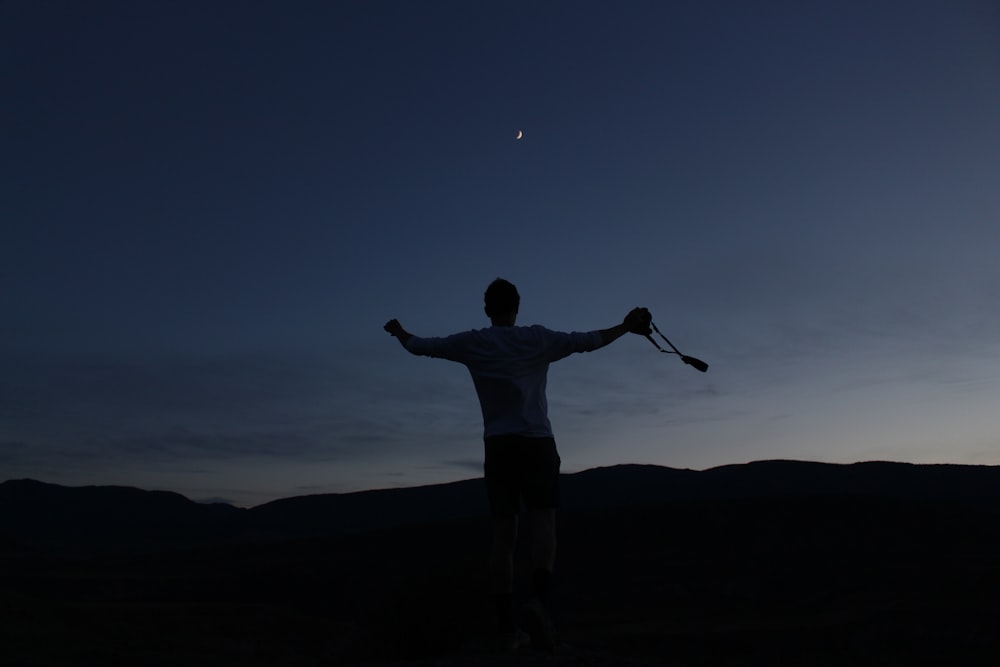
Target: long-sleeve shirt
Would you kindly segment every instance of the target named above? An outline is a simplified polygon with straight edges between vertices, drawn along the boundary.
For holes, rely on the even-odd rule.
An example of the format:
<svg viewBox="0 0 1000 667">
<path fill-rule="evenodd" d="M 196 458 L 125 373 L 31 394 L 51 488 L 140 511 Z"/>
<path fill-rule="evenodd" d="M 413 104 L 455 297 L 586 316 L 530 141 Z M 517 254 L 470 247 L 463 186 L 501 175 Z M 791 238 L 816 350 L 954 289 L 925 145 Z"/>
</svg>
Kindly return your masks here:
<svg viewBox="0 0 1000 667">
<path fill-rule="evenodd" d="M 427 338 L 411 336 L 405 346 L 413 354 L 445 359 L 464 364 L 471 374 L 481 406 L 484 424 L 484 437 L 514 434 L 530 437 L 553 437 L 547 413 L 546 384 L 549 364 L 577 352 L 589 352 L 602 346 L 602 340 L 599 331 L 566 333 L 551 330 L 539 325 L 526 327 L 516 326 L 497 326 L 464 332 L 445 337 Z"/>
</svg>

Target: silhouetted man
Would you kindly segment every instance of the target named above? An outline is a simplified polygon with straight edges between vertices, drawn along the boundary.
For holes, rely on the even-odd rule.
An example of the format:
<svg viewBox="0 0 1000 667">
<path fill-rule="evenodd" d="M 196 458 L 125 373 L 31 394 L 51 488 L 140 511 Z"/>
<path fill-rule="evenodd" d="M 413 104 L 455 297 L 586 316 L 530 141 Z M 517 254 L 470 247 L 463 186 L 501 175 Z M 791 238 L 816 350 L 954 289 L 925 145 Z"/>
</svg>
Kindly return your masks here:
<svg viewBox="0 0 1000 667">
<path fill-rule="evenodd" d="M 522 501 L 527 509 L 532 542 L 533 597 L 524 608 L 526 627 L 536 648 L 554 651 L 553 633 L 547 610 L 549 591 L 556 552 L 555 516 L 559 501 L 559 476 L 560 460 L 547 414 L 546 379 L 549 364 L 577 352 L 587 352 L 606 346 L 626 333 L 649 334 L 651 317 L 646 308 L 634 308 L 619 325 L 585 333 L 563 333 L 539 326 L 515 327 L 520 298 L 514 284 L 498 278 L 489 285 L 485 294 L 485 311 L 493 326 L 440 338 L 421 338 L 408 333 L 395 318 L 384 325 L 385 330 L 397 338 L 406 350 L 414 354 L 446 359 L 464 364 L 469 369 L 480 401 L 484 423 L 485 462 L 484 469 L 493 520 L 491 567 L 502 647 L 514 650 L 523 642 L 514 621 L 512 595 L 514 550 L 518 531 L 518 515 Z"/>
</svg>

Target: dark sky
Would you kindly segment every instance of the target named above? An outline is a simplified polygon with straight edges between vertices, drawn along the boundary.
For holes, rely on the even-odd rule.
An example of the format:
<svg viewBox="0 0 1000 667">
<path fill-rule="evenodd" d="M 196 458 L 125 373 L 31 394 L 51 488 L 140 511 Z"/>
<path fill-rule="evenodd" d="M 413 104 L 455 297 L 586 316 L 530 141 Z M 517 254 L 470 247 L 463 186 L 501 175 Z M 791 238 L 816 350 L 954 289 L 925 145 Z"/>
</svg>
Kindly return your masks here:
<svg viewBox="0 0 1000 667">
<path fill-rule="evenodd" d="M 481 295 L 492 278 L 506 276 L 522 291 L 520 323 L 583 331 L 614 325 L 635 305 L 649 306 L 659 327 L 683 350 L 713 365 L 703 376 L 631 335 L 607 349 L 563 360 L 551 369 L 548 398 L 566 472 L 627 461 L 696 468 L 768 458 L 1000 464 L 1000 262 L 1000 4 L 985 0 L 590 2 L 0 2 L 0 268 L 0 479 L 30 477 L 63 484 L 127 484 L 252 505 L 290 495 L 429 483 L 477 476 L 481 465 L 481 420 L 471 381 L 462 366 L 406 355 L 381 327 L 392 316 L 421 336 L 486 326 Z"/>
</svg>

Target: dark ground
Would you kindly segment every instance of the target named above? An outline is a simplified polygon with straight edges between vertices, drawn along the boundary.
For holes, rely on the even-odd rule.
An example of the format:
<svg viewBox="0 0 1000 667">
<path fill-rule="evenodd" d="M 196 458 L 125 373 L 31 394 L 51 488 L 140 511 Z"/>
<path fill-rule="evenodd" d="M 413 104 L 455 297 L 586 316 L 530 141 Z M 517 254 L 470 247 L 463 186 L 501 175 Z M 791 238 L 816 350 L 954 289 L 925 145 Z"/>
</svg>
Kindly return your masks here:
<svg viewBox="0 0 1000 667">
<path fill-rule="evenodd" d="M 559 563 L 553 595 L 561 651 L 553 657 L 527 652 L 511 657 L 490 653 L 491 606 L 485 572 L 490 527 L 482 520 L 461 519 L 347 535 L 235 544 L 150 553 L 67 555 L 12 549 L 0 551 L 0 663 L 4 665 L 167 665 L 212 666 L 392 664 L 459 665 L 660 665 L 683 666 L 880 665 L 995 665 L 1000 657 L 1000 525 L 996 512 L 940 501 L 825 495 L 675 502 L 619 508 L 566 511 L 561 514 Z"/>
</svg>

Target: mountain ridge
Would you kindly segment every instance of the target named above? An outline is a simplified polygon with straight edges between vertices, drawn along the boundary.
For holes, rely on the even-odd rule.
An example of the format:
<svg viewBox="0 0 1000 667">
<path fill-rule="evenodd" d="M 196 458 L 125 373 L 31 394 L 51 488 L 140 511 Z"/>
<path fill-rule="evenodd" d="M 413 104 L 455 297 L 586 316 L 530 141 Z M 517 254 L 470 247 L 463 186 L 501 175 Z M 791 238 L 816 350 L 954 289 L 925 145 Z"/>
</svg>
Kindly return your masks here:
<svg viewBox="0 0 1000 667">
<path fill-rule="evenodd" d="M 342 535 L 433 522 L 488 516 L 488 505 L 481 479 L 470 479 L 440 484 L 345 493 L 294 496 L 243 509 L 224 504 L 201 504 L 172 491 L 150 491 L 124 486 L 61 486 L 33 480 L 10 480 L 0 483 L 0 520 L 8 527 L 0 548 L 37 551 L 151 551 L 240 542 L 257 542 L 329 535 Z M 643 464 L 624 464 L 595 468 L 561 476 L 563 511 L 575 511 L 688 502 L 812 496 L 868 496 L 963 505 L 991 512 L 1000 512 L 1000 466 L 973 466 L 957 464 L 918 464 L 878 461 L 841 464 L 779 459 L 721 466 L 700 471 Z"/>
</svg>

